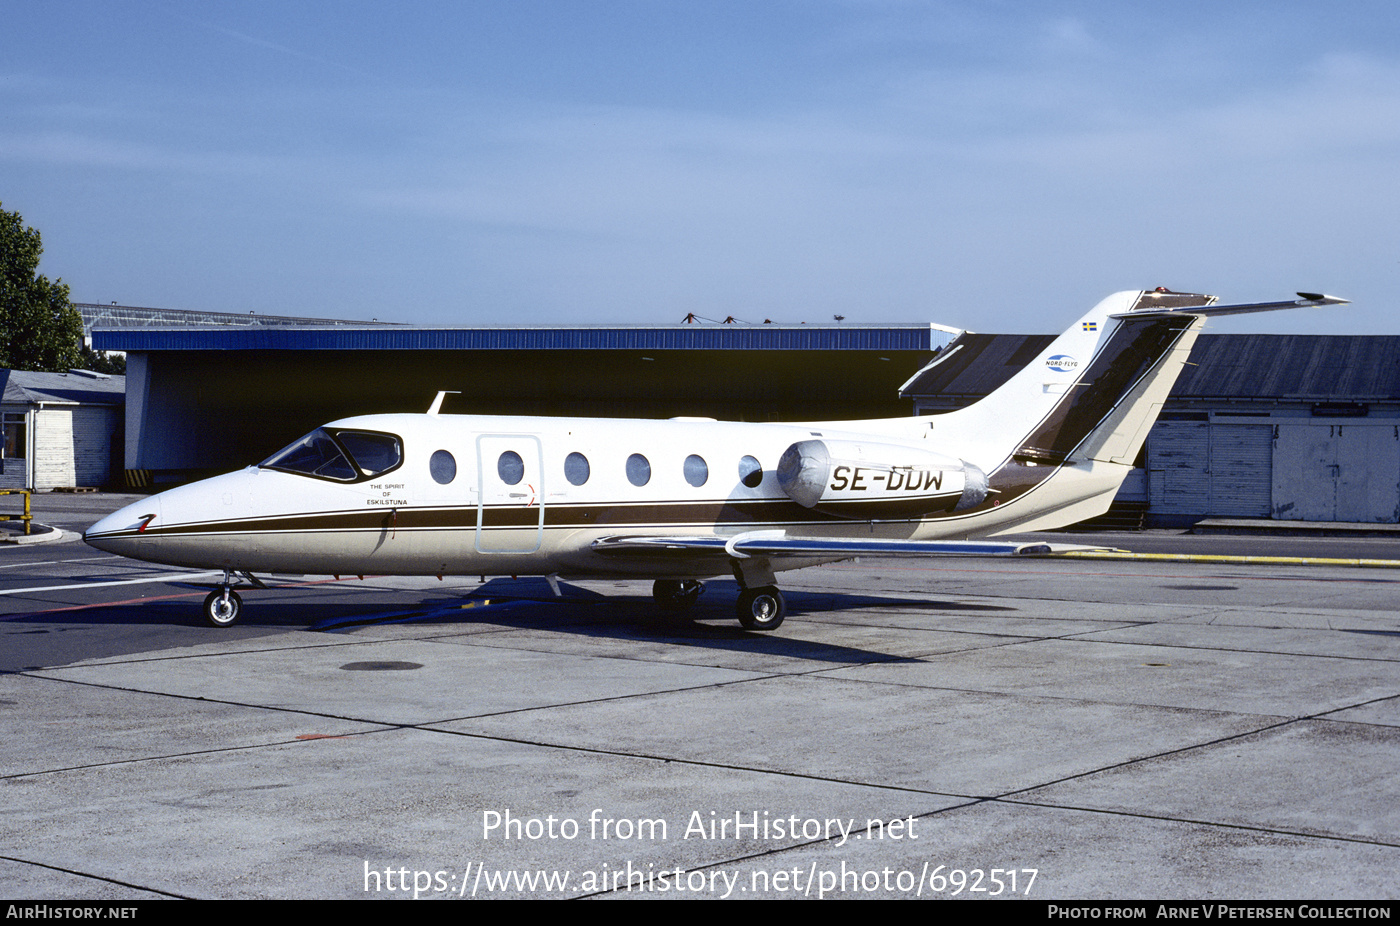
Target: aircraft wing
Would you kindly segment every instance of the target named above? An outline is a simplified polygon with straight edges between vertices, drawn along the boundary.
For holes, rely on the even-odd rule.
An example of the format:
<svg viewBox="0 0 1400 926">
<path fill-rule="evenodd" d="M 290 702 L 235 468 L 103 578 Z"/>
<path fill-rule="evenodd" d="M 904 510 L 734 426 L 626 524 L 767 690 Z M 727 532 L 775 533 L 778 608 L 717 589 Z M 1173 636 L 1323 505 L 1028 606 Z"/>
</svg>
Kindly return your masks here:
<svg viewBox="0 0 1400 926">
<path fill-rule="evenodd" d="M 897 540 L 873 538 L 811 538 L 789 537 L 781 530 L 747 532 L 730 537 L 708 536 L 669 536 L 623 535 L 602 537 L 592 543 L 592 550 L 603 555 L 620 556 L 638 556 L 676 554 L 691 556 L 708 554 L 717 558 L 787 557 L 840 559 L 861 556 L 996 556 L 1041 555 L 1059 552 L 1105 548 L 1065 544 L 999 542 L 982 540 Z"/>
</svg>

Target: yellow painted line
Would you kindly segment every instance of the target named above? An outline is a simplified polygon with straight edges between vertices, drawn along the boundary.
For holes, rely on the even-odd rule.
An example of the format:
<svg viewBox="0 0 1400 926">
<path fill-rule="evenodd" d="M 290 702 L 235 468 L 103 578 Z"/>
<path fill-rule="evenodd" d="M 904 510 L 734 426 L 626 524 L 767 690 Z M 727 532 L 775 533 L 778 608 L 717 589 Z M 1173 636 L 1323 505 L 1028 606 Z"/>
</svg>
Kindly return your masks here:
<svg viewBox="0 0 1400 926">
<path fill-rule="evenodd" d="M 1206 564 L 1336 566 L 1383 568 L 1400 568 L 1400 560 L 1379 559 L 1232 555 L 1145 553 L 1135 553 L 1124 551 L 1067 551 L 1041 555 L 1053 558 L 1072 558 L 1098 560 L 1127 560 Z"/>
</svg>

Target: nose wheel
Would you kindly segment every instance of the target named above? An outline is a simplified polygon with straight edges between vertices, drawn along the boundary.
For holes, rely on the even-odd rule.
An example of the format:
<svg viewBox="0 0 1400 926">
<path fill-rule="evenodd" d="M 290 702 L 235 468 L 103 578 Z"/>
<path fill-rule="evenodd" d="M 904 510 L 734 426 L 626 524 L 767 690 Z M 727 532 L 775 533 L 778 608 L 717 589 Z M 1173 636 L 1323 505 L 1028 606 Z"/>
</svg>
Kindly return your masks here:
<svg viewBox="0 0 1400 926">
<path fill-rule="evenodd" d="M 241 615 L 242 607 L 241 597 L 227 585 L 214 591 L 205 599 L 203 607 L 204 618 L 209 625 L 218 628 L 229 627 L 236 623 Z"/>
<path fill-rule="evenodd" d="M 236 572 L 230 569 L 225 569 L 223 579 L 218 588 L 207 596 L 203 605 L 203 615 L 209 625 L 216 628 L 224 628 L 234 625 L 241 617 L 243 604 L 241 598 L 234 589 L 242 581 L 255 588 L 268 588 L 265 584 L 247 571 Z"/>
<path fill-rule="evenodd" d="M 777 629 L 784 621 L 786 608 L 784 596 L 776 586 L 764 586 L 742 590 L 736 605 L 737 618 L 745 629 L 753 631 L 771 631 Z"/>
</svg>

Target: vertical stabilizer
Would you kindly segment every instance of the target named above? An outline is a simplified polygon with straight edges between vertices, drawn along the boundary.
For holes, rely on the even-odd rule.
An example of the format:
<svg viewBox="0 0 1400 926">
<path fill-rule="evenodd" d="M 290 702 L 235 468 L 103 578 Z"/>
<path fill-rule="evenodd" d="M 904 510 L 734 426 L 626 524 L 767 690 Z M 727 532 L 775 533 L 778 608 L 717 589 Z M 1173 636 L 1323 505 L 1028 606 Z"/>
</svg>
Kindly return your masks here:
<svg viewBox="0 0 1400 926">
<path fill-rule="evenodd" d="M 1209 305 L 1215 298 L 1206 295 L 1125 291 L 1107 297 L 1053 341 L 1040 354 L 994 392 L 966 408 L 931 419 L 935 439 L 942 446 L 956 447 L 962 456 L 991 474 L 1012 464 L 1061 465 L 1106 418 L 1120 410 L 1120 404 L 1175 346 L 1198 318 L 1178 311 L 1190 305 Z M 1116 457 L 1132 438 L 1111 443 Z M 1187 355 L 1182 353 L 1171 362 L 1176 372 Z M 1157 306 L 1166 297 L 1177 305 Z M 1110 442 L 1105 438 L 1099 442 L 1108 449 Z"/>
</svg>

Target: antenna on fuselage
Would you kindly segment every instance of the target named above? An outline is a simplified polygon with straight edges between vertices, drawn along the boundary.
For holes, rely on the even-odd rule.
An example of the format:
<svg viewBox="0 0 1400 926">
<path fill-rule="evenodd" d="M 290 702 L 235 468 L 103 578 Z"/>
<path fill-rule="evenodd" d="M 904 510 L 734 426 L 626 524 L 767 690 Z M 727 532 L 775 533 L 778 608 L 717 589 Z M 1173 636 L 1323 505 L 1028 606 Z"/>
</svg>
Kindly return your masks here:
<svg viewBox="0 0 1400 926">
<path fill-rule="evenodd" d="M 460 391 L 439 391 L 436 396 L 427 412 L 428 415 L 438 415 L 441 407 L 446 395 L 451 394 L 461 394 Z"/>
</svg>

